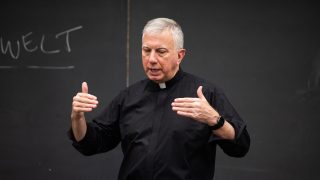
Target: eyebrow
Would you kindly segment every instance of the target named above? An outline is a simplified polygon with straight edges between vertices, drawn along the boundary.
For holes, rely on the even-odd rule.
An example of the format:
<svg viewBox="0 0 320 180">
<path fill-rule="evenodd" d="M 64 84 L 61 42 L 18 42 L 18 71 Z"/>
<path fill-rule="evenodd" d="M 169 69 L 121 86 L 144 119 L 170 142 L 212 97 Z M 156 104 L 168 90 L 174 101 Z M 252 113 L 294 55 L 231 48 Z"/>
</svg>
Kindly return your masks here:
<svg viewBox="0 0 320 180">
<path fill-rule="evenodd" d="M 168 50 L 168 48 L 164 47 L 159 47 L 154 49 L 164 49 Z M 152 49 L 154 48 L 148 47 L 150 46 L 143 45 L 142 48 L 147 48 Z"/>
</svg>

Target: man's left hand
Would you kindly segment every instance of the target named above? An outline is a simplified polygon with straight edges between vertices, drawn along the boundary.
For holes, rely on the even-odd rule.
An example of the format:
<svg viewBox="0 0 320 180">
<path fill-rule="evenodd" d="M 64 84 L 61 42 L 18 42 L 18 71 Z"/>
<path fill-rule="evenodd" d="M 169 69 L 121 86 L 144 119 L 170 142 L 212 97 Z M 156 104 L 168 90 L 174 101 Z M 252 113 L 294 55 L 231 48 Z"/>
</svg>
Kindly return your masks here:
<svg viewBox="0 0 320 180">
<path fill-rule="evenodd" d="M 172 104 L 172 110 L 177 112 L 177 114 L 183 116 L 191 118 L 200 122 L 205 123 L 211 126 L 215 125 L 217 122 L 218 117 L 220 116 L 218 112 L 209 104 L 202 92 L 202 86 L 198 86 L 200 87 L 197 90 L 197 94 L 198 98 L 184 97 L 186 98 L 176 98 Z"/>
</svg>

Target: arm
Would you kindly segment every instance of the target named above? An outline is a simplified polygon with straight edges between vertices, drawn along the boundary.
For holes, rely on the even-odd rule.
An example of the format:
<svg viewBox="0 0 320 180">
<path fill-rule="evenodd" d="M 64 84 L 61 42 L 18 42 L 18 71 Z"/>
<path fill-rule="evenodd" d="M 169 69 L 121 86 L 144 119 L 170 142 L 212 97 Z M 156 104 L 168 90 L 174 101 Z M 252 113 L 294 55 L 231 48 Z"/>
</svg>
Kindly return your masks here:
<svg viewBox="0 0 320 180">
<path fill-rule="evenodd" d="M 223 139 L 230 140 L 234 140 L 235 138 L 235 130 L 233 126 L 226 120 L 225 121 L 223 125 L 223 126 L 215 130 L 213 130 L 213 133 L 219 137 L 221 137 Z M 215 116 L 212 120 L 209 120 L 207 124 L 212 127 L 213 126 L 215 126 L 218 122 L 217 123 L 218 117 L 221 115 L 217 115 L 219 116 Z"/>
<path fill-rule="evenodd" d="M 217 124 L 217 121 L 220 115 L 208 102 L 202 92 L 202 86 L 200 86 L 197 91 L 198 98 L 178 98 L 173 101 L 172 106 L 173 111 L 176 111 L 178 115 L 189 117 L 195 120 L 210 125 L 208 126 L 213 126 Z M 214 134 L 224 139 L 230 140 L 234 140 L 235 138 L 235 130 L 231 124 L 227 121 L 225 121 L 224 125 L 220 128 L 218 129 L 213 131 Z"/>
<path fill-rule="evenodd" d="M 120 141 L 120 132 L 118 124 L 118 120 L 119 108 L 117 99 L 112 103 L 97 117 L 92 120 L 92 122 L 86 122 L 85 116 L 84 114 L 91 111 L 97 107 L 98 102 L 96 97 L 92 95 L 88 94 L 88 87 L 85 81 L 82 85 L 82 92 L 77 93 L 77 94 L 73 99 L 71 117 L 71 128 L 68 132 L 69 138 L 73 141 L 73 145 L 78 151 L 87 156 L 99 153 L 106 152 L 112 149 L 117 146 Z"/>
<path fill-rule="evenodd" d="M 214 99 L 219 102 L 215 104 L 218 106 L 215 108 L 210 105 L 205 97 L 202 92 L 202 86 L 200 86 L 197 91 L 198 98 L 176 98 L 172 104 L 172 109 L 177 112 L 178 115 L 189 117 L 197 121 L 213 126 L 217 124 L 217 120 L 219 116 L 223 116 L 225 120 L 223 126 L 216 130 L 211 131 L 215 136 L 211 137 L 210 141 L 214 141 L 222 148 L 224 152 L 230 156 L 237 157 L 242 157 L 248 152 L 250 144 L 250 138 L 248 133 L 245 127 L 245 124 L 238 115 L 227 100 L 223 94 L 222 98 Z"/>
<path fill-rule="evenodd" d="M 77 93 L 77 95 L 73 97 L 72 109 L 71 116 L 71 124 L 72 130 L 75 140 L 79 142 L 79 141 L 83 139 L 86 133 L 87 129 L 87 127 L 84 113 L 92 111 L 93 109 L 97 107 L 98 102 L 96 97 L 92 95 L 88 94 L 88 87 L 86 82 L 82 82 L 82 92 Z"/>
</svg>

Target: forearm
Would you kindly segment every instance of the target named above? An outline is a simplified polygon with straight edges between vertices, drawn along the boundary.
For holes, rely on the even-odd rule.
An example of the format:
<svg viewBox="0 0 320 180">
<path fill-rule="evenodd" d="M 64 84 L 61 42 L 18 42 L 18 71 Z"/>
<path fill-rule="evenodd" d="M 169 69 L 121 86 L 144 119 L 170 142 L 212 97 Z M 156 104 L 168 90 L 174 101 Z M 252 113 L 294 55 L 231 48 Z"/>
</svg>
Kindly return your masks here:
<svg viewBox="0 0 320 180">
<path fill-rule="evenodd" d="M 246 129 L 247 128 L 244 128 L 234 140 L 221 140 L 217 141 L 217 142 L 224 152 L 230 156 L 235 157 L 242 157 L 246 155 L 249 150 L 250 146 L 250 137 Z"/>
<path fill-rule="evenodd" d="M 71 117 L 71 125 L 73 134 L 76 141 L 78 142 L 83 139 L 86 133 L 87 129 L 86 121 L 85 118 L 84 113 L 76 113 L 72 112 Z"/>
<path fill-rule="evenodd" d="M 217 136 L 222 138 L 223 139 L 230 140 L 234 140 L 235 138 L 235 130 L 233 126 L 226 120 L 225 119 L 224 125 L 220 128 L 216 130 L 213 130 L 213 133 Z"/>
<path fill-rule="evenodd" d="M 212 131 L 214 134 L 222 139 L 229 140 L 234 140 L 235 138 L 235 130 L 233 126 L 226 120 L 222 117 L 212 108 L 212 112 L 208 114 L 211 114 L 207 120 L 206 121 L 207 124 L 211 127 Z"/>
<path fill-rule="evenodd" d="M 98 103 L 97 98 L 96 96 L 89 94 L 88 93 L 88 87 L 86 82 L 82 82 L 82 92 L 77 93 L 77 95 L 73 97 L 72 107 L 71 118 L 71 122 L 72 130 L 75 140 L 79 142 L 81 140 L 85 137 L 87 131 L 87 127 L 85 118 L 84 113 L 86 112 L 90 112 L 95 108 L 96 108 Z"/>
<path fill-rule="evenodd" d="M 86 122 L 85 116 L 80 116 L 74 117 L 72 113 L 71 118 L 71 128 L 69 132 L 69 138 L 73 141 L 73 145 L 78 151 L 87 156 L 99 153 L 108 151 L 116 147 L 120 141 L 120 135 L 119 130 L 117 124 L 108 124 L 108 120 L 104 119 L 104 114 L 99 117 L 97 117 L 90 122 Z"/>
</svg>

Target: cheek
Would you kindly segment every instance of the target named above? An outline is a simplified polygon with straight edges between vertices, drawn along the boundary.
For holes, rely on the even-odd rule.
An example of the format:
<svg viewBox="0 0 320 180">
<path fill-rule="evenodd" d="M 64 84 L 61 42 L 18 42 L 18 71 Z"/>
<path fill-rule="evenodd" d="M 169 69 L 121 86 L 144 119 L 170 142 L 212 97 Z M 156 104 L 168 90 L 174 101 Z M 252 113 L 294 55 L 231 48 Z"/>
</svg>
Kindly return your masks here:
<svg viewBox="0 0 320 180">
<path fill-rule="evenodd" d="M 177 68 L 175 67 L 179 66 L 179 60 L 175 59 L 177 58 L 173 58 L 169 60 L 168 61 L 167 66 L 170 66 L 170 68 Z"/>
<path fill-rule="evenodd" d="M 158 62 L 159 65 L 165 72 L 168 67 L 168 65 L 167 60 L 163 59 L 159 59 Z"/>
<path fill-rule="evenodd" d="M 144 68 L 146 67 L 148 62 L 147 62 L 146 58 L 142 57 L 142 64 Z"/>
<path fill-rule="evenodd" d="M 170 59 L 164 59 L 166 60 L 157 61 L 159 62 L 159 66 L 161 67 L 163 72 L 166 73 L 170 72 L 174 69 L 175 69 L 177 65 L 176 64 L 175 62 L 168 60 Z"/>
</svg>

